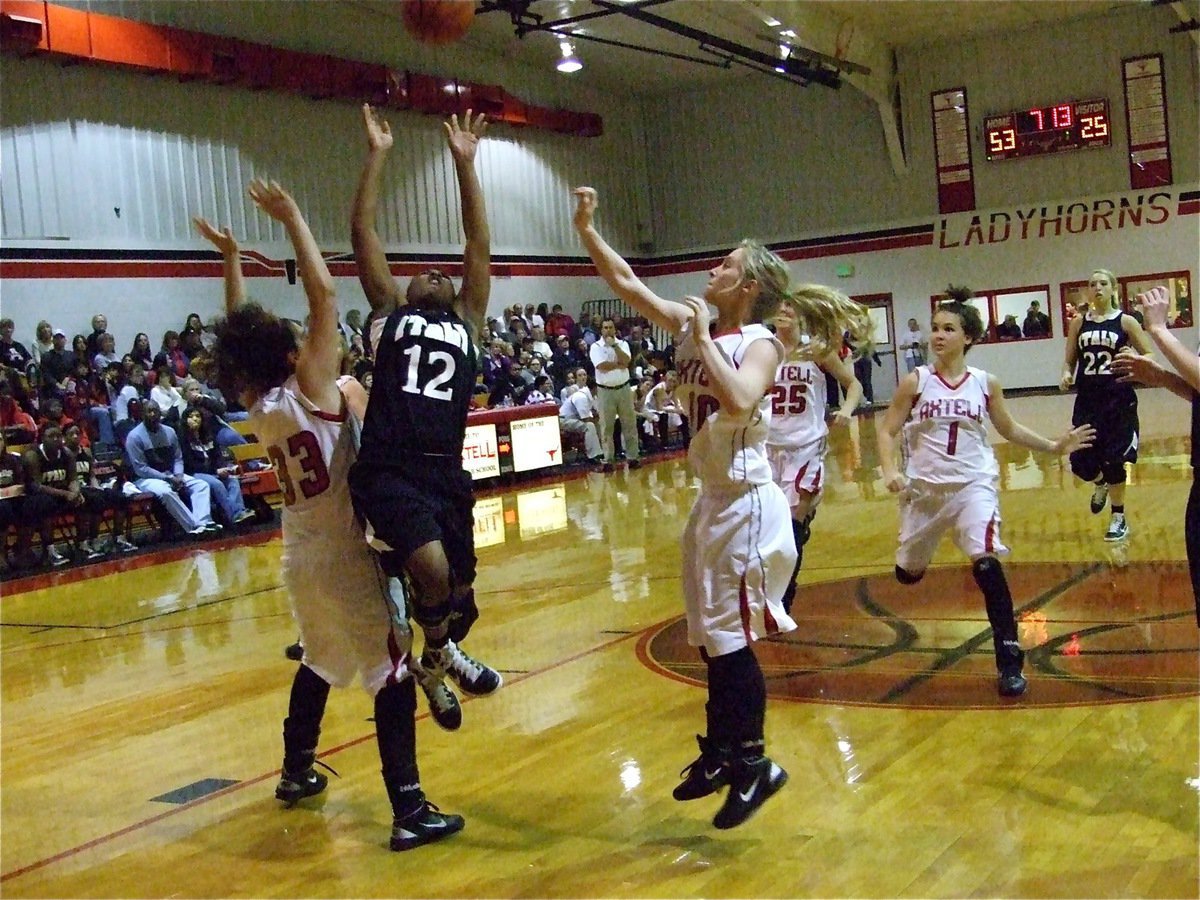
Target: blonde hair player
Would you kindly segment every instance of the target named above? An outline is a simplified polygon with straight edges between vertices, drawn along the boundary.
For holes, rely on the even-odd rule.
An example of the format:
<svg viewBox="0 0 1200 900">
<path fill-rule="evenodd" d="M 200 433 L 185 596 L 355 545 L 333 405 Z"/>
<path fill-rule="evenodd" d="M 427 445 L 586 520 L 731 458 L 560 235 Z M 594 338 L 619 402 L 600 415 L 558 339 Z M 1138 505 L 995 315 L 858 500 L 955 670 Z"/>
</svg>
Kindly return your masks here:
<svg viewBox="0 0 1200 900">
<path fill-rule="evenodd" d="M 955 544 L 971 560 L 973 576 L 983 595 L 992 633 L 1000 696 L 1021 696 L 1028 687 L 1022 672 L 1024 655 L 1019 646 L 1012 598 L 998 556 L 1009 552 L 1001 542 L 997 463 L 987 437 L 988 419 L 1004 439 L 1036 451 L 1060 454 L 1090 446 L 1095 429 L 1084 424 L 1051 441 L 1013 420 L 1007 408 L 1001 384 L 995 376 L 965 364 L 965 354 L 985 333 L 979 312 L 965 301 L 972 295 L 963 287 L 947 291 L 955 299 L 940 304 L 933 316 L 929 341 L 933 360 L 903 377 L 876 436 L 884 481 L 889 491 L 900 494 L 900 542 L 896 557 L 895 575 L 902 584 L 915 584 L 922 579 L 943 534 L 950 530 Z M 897 469 L 895 437 L 903 430 L 904 472 Z"/>
<path fill-rule="evenodd" d="M 808 336 L 800 330 L 805 311 L 820 303 L 843 311 L 857 322 L 851 342 L 859 345 L 871 341 L 871 322 L 865 310 L 840 293 L 822 285 L 801 285 L 784 297 L 774 316 L 775 329 L 786 355 L 776 372 L 766 447 L 773 478 L 783 491 L 791 511 L 791 525 L 798 555 L 793 572 L 781 602 L 790 615 L 803 555 L 824 486 L 824 465 L 829 427 L 825 422 L 828 405 L 826 373 L 832 374 L 846 395 L 833 417 L 833 426 L 849 424 L 864 392 L 850 365 L 833 350 L 814 358 Z"/>
<path fill-rule="evenodd" d="M 1085 313 L 1072 319 L 1068 327 L 1060 389 L 1067 390 L 1073 385 L 1077 390 L 1072 419 L 1072 425 L 1091 424 L 1097 432 L 1093 447 L 1079 450 L 1071 455 L 1071 469 L 1079 479 L 1095 484 L 1089 505 L 1093 514 L 1099 514 L 1111 498 L 1111 520 L 1104 539 L 1111 542 L 1125 540 L 1130 530 L 1125 515 L 1126 463 L 1137 462 L 1139 427 L 1136 394 L 1131 384 L 1121 382 L 1111 367 L 1116 355 L 1129 346 L 1142 355 L 1151 353 L 1151 343 L 1137 320 L 1119 310 L 1116 277 L 1107 269 L 1095 269 L 1089 279 L 1090 304 Z"/>
<path fill-rule="evenodd" d="M 744 822 L 786 783 L 787 773 L 764 754 L 765 681 L 751 645 L 758 638 L 795 629 L 781 602 L 796 556 L 786 499 L 771 477 L 765 446 L 775 372 L 783 357 L 783 347 L 762 323 L 788 291 L 789 274 L 781 258 L 754 241 L 744 241 L 710 271 L 703 297 L 688 297 L 681 303 L 667 301 L 651 292 L 593 226 L 598 197 L 593 187 L 576 188 L 574 224 L 599 273 L 616 295 L 675 337 L 680 384 L 677 391 L 696 430 L 687 456 L 702 485 L 683 534 L 683 587 L 690 645 L 698 647 L 708 670 L 707 735 L 698 737 L 701 755 L 683 771 L 684 780 L 673 792 L 677 801 L 705 797 L 728 785 L 728 794 L 712 822 L 716 828 L 732 828 Z M 841 323 L 825 308 L 814 309 L 804 322 L 816 345 L 832 347 L 841 339 Z M 716 332 L 710 335 L 710 305 L 717 309 Z"/>
</svg>

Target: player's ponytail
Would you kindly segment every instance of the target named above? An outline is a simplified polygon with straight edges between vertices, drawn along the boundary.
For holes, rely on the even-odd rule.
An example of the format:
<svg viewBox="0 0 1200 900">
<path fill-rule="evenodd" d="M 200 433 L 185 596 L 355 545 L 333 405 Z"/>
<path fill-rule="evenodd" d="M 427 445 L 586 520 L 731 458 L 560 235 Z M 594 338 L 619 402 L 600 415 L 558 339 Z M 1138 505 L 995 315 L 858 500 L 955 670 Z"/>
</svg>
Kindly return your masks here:
<svg viewBox="0 0 1200 900">
<path fill-rule="evenodd" d="M 841 349 L 844 335 L 856 350 L 863 351 L 873 348 L 873 323 L 866 308 L 835 289 L 820 284 L 804 284 L 794 287 L 785 299 L 796 313 L 800 333 L 809 335 L 810 342 L 805 349 L 805 355 L 818 358 Z"/>
</svg>

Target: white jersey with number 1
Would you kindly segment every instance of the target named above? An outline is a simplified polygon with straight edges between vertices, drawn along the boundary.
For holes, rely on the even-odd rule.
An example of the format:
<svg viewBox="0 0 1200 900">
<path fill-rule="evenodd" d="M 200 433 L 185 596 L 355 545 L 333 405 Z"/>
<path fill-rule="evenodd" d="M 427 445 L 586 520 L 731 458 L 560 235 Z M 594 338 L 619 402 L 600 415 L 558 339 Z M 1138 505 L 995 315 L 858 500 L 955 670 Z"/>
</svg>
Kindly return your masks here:
<svg viewBox="0 0 1200 900">
<path fill-rule="evenodd" d="M 917 368 L 918 388 L 910 414 L 903 431 L 906 476 L 909 480 L 934 484 L 962 484 L 994 478 L 998 475 L 997 463 L 988 439 L 987 424 L 989 413 L 988 375 L 985 371 L 968 366 L 957 382 L 952 384 L 926 364 Z"/>
</svg>

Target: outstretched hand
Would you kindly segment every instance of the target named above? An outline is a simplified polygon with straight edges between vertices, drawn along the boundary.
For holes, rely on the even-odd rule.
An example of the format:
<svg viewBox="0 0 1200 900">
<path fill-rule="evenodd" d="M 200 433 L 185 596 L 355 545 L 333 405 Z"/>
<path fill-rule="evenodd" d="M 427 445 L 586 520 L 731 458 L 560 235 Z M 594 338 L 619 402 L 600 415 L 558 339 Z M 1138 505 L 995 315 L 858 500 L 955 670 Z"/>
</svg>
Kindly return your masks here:
<svg viewBox="0 0 1200 900">
<path fill-rule="evenodd" d="M 1095 437 L 1095 429 L 1090 425 L 1082 425 L 1071 430 L 1060 436 L 1054 443 L 1054 452 L 1059 454 L 1076 452 L 1076 450 L 1089 448 L 1093 445 Z"/>
<path fill-rule="evenodd" d="M 574 227 L 578 230 L 583 230 L 592 226 L 595 212 L 598 205 L 598 192 L 592 187 L 582 186 L 574 189 L 572 193 L 577 199 L 577 206 L 573 218 Z"/>
<path fill-rule="evenodd" d="M 211 243 L 225 256 L 239 254 L 239 245 L 237 240 L 233 235 L 231 229 L 227 226 L 219 231 L 203 217 L 193 217 L 193 222 L 201 236 Z"/>
<path fill-rule="evenodd" d="M 393 145 L 393 138 L 388 121 L 376 115 L 369 103 L 363 103 L 362 111 L 369 150 L 374 151 L 388 151 Z"/>
<path fill-rule="evenodd" d="M 485 115 L 481 113 L 472 121 L 472 110 L 468 109 L 460 126 L 457 115 L 453 114 L 444 124 L 450 149 L 456 160 L 466 162 L 473 162 L 479 142 L 487 130 L 487 123 Z"/>
<path fill-rule="evenodd" d="M 294 200 L 289 193 L 273 180 L 269 182 L 256 178 L 250 184 L 248 190 L 249 195 L 259 208 L 273 218 L 281 222 L 286 222 L 299 211 Z"/>
<path fill-rule="evenodd" d="M 1151 357 L 1140 355 L 1127 346 L 1121 349 L 1111 362 L 1111 369 L 1118 377 L 1118 383 L 1135 383 L 1151 386 L 1162 386 L 1165 382 L 1166 370 Z"/>
</svg>

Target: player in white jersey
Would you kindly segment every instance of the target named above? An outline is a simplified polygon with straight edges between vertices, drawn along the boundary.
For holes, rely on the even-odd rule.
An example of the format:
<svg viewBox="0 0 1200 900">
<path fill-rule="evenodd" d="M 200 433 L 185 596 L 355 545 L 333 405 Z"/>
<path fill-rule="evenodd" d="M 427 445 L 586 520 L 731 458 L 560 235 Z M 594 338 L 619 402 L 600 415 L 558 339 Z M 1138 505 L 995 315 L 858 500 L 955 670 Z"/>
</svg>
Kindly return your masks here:
<svg viewBox="0 0 1200 900">
<path fill-rule="evenodd" d="M 833 425 L 847 425 L 861 399 L 863 390 L 852 369 L 835 351 L 828 352 L 816 360 L 808 348 L 809 336 L 801 334 L 799 324 L 805 303 L 820 300 L 846 305 L 851 302 L 844 295 L 820 285 L 804 285 L 794 290 L 780 304 L 774 318 L 777 337 L 784 345 L 786 357 L 777 370 L 772 395 L 772 406 L 767 451 L 774 479 L 783 491 L 791 511 L 791 523 L 797 554 L 794 570 L 782 600 L 785 610 L 790 614 L 797 587 L 797 578 L 802 565 L 804 548 L 811 534 L 811 524 L 822 495 L 828 428 L 826 416 L 828 406 L 826 373 L 832 374 L 844 390 L 845 399 L 833 416 Z"/>
<path fill-rule="evenodd" d="M 986 434 L 988 419 L 1004 439 L 1033 450 L 1061 454 L 1089 446 L 1095 434 L 1090 426 L 1080 426 L 1051 441 L 1013 420 L 1005 404 L 1002 386 L 994 375 L 965 365 L 965 354 L 985 331 L 978 311 L 965 301 L 972 295 L 964 288 L 951 288 L 952 300 L 941 304 L 933 316 L 929 343 L 934 359 L 903 377 L 876 436 L 884 481 L 890 492 L 901 494 L 901 525 L 895 572 L 900 583 L 915 584 L 923 577 L 942 535 L 950 529 L 956 546 L 971 559 L 973 576 L 983 595 L 992 633 L 1000 696 L 1020 696 L 1028 687 L 1022 672 L 1024 655 L 1019 646 L 1012 598 L 998 556 L 1009 552 L 1001 542 L 996 462 Z M 896 466 L 895 438 L 903 428 L 904 474 Z"/>
<path fill-rule="evenodd" d="M 428 802 L 420 787 L 415 750 L 415 672 L 402 588 L 383 574 L 353 511 L 346 475 L 357 454 L 358 423 L 338 382 L 341 353 L 334 282 L 295 200 L 276 184 L 254 181 L 249 194 L 262 210 L 283 224 L 293 244 L 310 311 L 309 335 L 301 348 L 290 324 L 253 303 L 245 303 L 238 244 L 227 228 L 222 234 L 202 219 L 195 222 L 203 235 L 223 252 L 227 317 L 217 323 L 213 353 L 224 390 L 250 410 L 250 422 L 275 466 L 283 495 L 283 571 L 305 652 L 293 682 L 284 729 L 284 761 L 275 796 L 290 805 L 324 790 L 328 780 L 315 769 L 317 743 L 330 685 L 348 686 L 357 675 L 374 699 L 375 722 L 383 779 L 394 814 L 391 849 L 405 850 L 449 836 L 464 827 L 462 817 L 443 814 Z"/>
<path fill-rule="evenodd" d="M 756 639 L 796 628 L 780 603 L 796 558 L 786 500 L 772 479 L 765 446 L 770 414 L 769 391 L 784 348 L 762 323 L 787 291 L 788 271 L 781 258 L 755 242 L 743 242 L 712 270 L 703 296 L 675 304 L 655 295 L 598 233 L 592 223 L 598 194 L 590 187 L 576 188 L 575 226 L 600 275 L 615 294 L 676 338 L 677 393 L 695 430 L 687 458 L 703 484 L 683 534 L 683 587 L 690 645 L 698 647 L 708 669 L 707 735 L 698 737 L 701 754 L 684 772 L 684 780 L 673 792 L 677 800 L 698 799 L 730 785 L 723 805 L 712 822 L 718 828 L 731 828 L 747 820 L 788 779 L 785 771 L 764 754 L 765 679 L 751 646 Z M 810 323 L 814 335 L 828 347 L 841 337 L 842 324 L 830 316 Z M 718 309 L 715 334 L 709 335 L 709 304 Z"/>
</svg>

